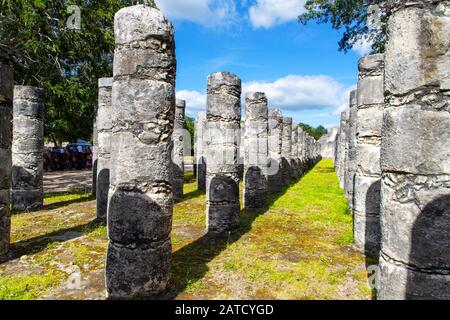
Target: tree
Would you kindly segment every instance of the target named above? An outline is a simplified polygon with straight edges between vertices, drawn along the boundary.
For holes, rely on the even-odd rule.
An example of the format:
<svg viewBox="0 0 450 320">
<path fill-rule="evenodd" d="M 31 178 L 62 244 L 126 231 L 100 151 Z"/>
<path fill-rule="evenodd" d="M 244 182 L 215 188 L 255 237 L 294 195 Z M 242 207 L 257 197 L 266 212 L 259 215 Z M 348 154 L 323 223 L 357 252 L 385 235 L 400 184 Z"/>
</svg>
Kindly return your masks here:
<svg viewBox="0 0 450 320">
<path fill-rule="evenodd" d="M 338 44 L 340 51 L 346 52 L 352 48 L 361 41 L 366 41 L 372 44 L 373 53 L 379 53 L 384 52 L 384 48 L 387 28 L 386 24 L 388 13 L 388 7 L 385 0 L 307 0 L 305 6 L 306 12 L 299 16 L 299 22 L 305 25 L 310 21 L 314 21 L 318 23 L 330 23 L 332 27 L 337 30 L 344 30 L 343 35 Z"/>
<path fill-rule="evenodd" d="M 316 128 L 313 128 L 313 127 L 309 125 L 304 123 L 300 123 L 299 125 L 302 129 L 316 140 L 319 140 L 322 136 L 327 134 L 328 132 L 328 130 L 324 127 L 321 125 Z"/>
<path fill-rule="evenodd" d="M 120 9 L 131 4 L 129 0 L 89 0 L 79 1 L 57 0 L 1 0 L 0 5 L 0 44 L 7 46 L 13 55 L 16 84 L 30 85 L 44 88 L 46 92 L 45 119 L 45 137 L 59 145 L 64 141 L 70 141 L 80 138 L 87 140 L 91 139 L 93 119 L 97 102 L 98 78 L 112 76 L 112 64 L 114 45 L 114 35 L 113 28 L 114 14 Z M 77 5 L 81 11 L 81 30 L 73 30 L 67 27 L 67 22 L 73 13 L 67 10 L 70 5 Z M 153 1 L 147 1 L 149 5 L 154 5 Z"/>
</svg>

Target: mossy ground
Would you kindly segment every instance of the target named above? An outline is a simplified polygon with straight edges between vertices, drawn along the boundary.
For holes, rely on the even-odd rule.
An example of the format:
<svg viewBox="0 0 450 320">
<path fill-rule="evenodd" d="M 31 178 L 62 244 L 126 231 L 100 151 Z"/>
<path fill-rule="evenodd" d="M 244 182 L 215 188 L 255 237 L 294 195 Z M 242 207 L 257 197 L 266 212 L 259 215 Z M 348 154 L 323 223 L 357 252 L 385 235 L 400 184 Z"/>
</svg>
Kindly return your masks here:
<svg viewBox="0 0 450 320">
<path fill-rule="evenodd" d="M 205 218 L 205 195 L 197 191 L 195 182 L 191 174 L 186 175 L 185 198 L 175 205 L 174 211 L 172 279 L 167 293 L 159 298 L 198 299 L 370 299 L 372 294 L 367 284 L 367 274 L 364 257 L 352 248 L 352 222 L 343 193 L 339 186 L 331 161 L 323 160 L 310 172 L 279 195 L 271 196 L 268 209 L 258 212 L 242 211 L 240 230 L 223 239 L 211 238 L 204 234 Z M 0 299 L 99 299 L 104 298 L 103 270 L 107 239 L 105 226 L 95 222 L 95 203 L 90 196 L 79 191 L 46 196 L 44 211 L 18 214 L 12 216 L 12 248 L 13 258 L 10 262 L 0 265 Z M 82 285 L 77 289 L 68 289 L 68 277 L 76 271 L 81 273 Z"/>
</svg>

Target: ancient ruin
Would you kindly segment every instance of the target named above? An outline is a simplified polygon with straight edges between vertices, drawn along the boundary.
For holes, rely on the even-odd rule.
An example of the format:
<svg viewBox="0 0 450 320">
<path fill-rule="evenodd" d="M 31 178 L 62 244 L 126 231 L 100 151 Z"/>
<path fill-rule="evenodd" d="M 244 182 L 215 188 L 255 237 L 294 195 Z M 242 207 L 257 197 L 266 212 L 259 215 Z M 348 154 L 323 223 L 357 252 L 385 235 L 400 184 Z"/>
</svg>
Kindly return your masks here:
<svg viewBox="0 0 450 320">
<path fill-rule="evenodd" d="M 96 188 L 96 192 L 97 218 L 101 220 L 106 220 L 107 212 L 108 196 L 110 180 L 111 136 L 112 124 L 111 120 L 112 110 L 112 88 L 113 78 L 101 78 L 98 82 L 99 89 L 98 98 L 98 105 L 95 128 L 96 132 L 96 155 L 97 159 L 95 160 L 96 164 L 94 173 L 96 177 L 94 187 Z"/>
<path fill-rule="evenodd" d="M 195 133 L 196 131 L 195 140 L 195 158 L 197 181 L 197 188 L 200 190 L 206 190 L 206 159 L 204 143 L 205 136 L 206 122 L 206 112 L 199 112 L 197 120 L 195 124 Z"/>
<path fill-rule="evenodd" d="M 356 173 L 354 183 L 353 207 L 354 219 L 354 237 L 356 246 L 367 255 L 374 257 L 378 257 L 380 246 L 380 188 L 381 171 L 380 162 L 380 152 L 382 117 L 384 106 L 384 56 L 379 54 L 362 57 L 359 62 L 359 79 L 357 92 L 356 137 Z"/>
<path fill-rule="evenodd" d="M 13 114 L 13 133 L 12 156 L 12 189 L 11 193 L 12 209 L 17 211 L 34 210 L 42 208 L 43 204 L 43 161 L 44 135 L 44 91 L 40 88 L 25 86 L 15 86 L 14 91 Z"/>
<path fill-rule="evenodd" d="M 268 192 L 268 102 L 264 93 L 258 92 L 253 92 L 246 95 L 246 103 L 245 134 L 244 139 L 245 143 L 244 152 L 244 209 L 254 210 L 264 208 L 266 204 Z"/>
<path fill-rule="evenodd" d="M 381 215 L 382 247 L 380 257 L 380 272 L 378 292 L 378 299 L 450 299 L 450 166 L 450 115 L 449 111 L 450 93 L 449 56 L 450 28 L 449 17 L 450 1 L 421 0 L 412 3 L 394 2 L 388 24 L 389 37 L 386 45 L 385 60 L 385 89 L 387 106 L 384 111 L 381 144 L 381 167 L 382 171 L 381 192 Z"/>
<path fill-rule="evenodd" d="M 283 117 L 282 145 L 282 158 L 281 167 L 282 181 L 284 186 L 289 185 L 291 177 L 291 162 L 292 140 L 292 117 Z"/>
<path fill-rule="evenodd" d="M 270 166 L 268 178 L 268 187 L 270 193 L 278 193 L 282 191 L 283 185 L 282 174 L 281 170 L 282 148 L 283 120 L 282 113 L 281 109 L 269 109 L 268 130 L 268 146 L 269 166 Z"/>
<path fill-rule="evenodd" d="M 173 179 L 172 186 L 173 196 L 176 201 L 183 198 L 184 170 L 184 163 L 185 143 L 186 137 L 184 129 L 185 121 L 184 119 L 185 115 L 186 102 L 183 100 L 177 99 L 176 102 L 175 119 L 173 137 L 172 135 L 173 143 Z"/>
<path fill-rule="evenodd" d="M 172 212 L 173 208 L 172 185 L 172 138 L 175 110 L 175 68 L 176 64 L 173 26 L 158 10 L 144 5 L 138 5 L 122 9 L 116 13 L 114 26 L 116 45 L 114 56 L 114 79 L 112 91 L 112 121 L 110 186 L 108 210 L 108 229 L 109 243 L 106 264 L 106 286 L 109 298 L 131 298 L 139 296 L 152 296 L 165 290 L 170 277 Z"/>
<path fill-rule="evenodd" d="M 207 85 L 207 114 L 205 147 L 207 163 L 206 189 L 207 213 L 207 229 L 209 233 L 220 233 L 236 230 L 239 225 L 240 215 L 239 184 L 238 141 L 240 133 L 241 109 L 241 80 L 235 75 L 224 71 L 209 75 Z"/>
</svg>

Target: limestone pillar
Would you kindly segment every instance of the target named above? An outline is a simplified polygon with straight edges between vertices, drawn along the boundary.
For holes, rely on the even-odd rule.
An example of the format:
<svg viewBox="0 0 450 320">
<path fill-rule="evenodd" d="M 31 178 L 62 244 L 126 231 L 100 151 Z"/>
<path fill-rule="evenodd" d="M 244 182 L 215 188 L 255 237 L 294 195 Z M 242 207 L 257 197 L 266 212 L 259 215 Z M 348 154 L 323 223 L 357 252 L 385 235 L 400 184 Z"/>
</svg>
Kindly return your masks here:
<svg viewBox="0 0 450 320">
<path fill-rule="evenodd" d="M 288 117 L 283 117 L 283 122 L 282 145 L 282 173 L 283 185 L 289 185 L 291 176 L 291 163 L 290 163 L 292 147 L 292 118 Z"/>
<path fill-rule="evenodd" d="M 345 178 L 345 170 L 347 161 L 348 147 L 348 132 L 349 110 L 347 110 L 343 112 L 342 111 L 341 115 L 339 131 L 338 138 L 336 142 L 336 149 L 335 162 L 336 172 L 338 176 L 341 188 L 344 188 Z"/>
<path fill-rule="evenodd" d="M 282 191 L 283 185 L 281 167 L 282 143 L 283 123 L 282 111 L 279 109 L 269 109 L 268 132 L 268 151 L 270 167 L 268 179 L 270 193 L 279 193 Z"/>
<path fill-rule="evenodd" d="M 290 161 L 291 167 L 291 178 L 292 180 L 296 180 L 298 176 L 298 159 L 297 161 L 298 155 L 297 157 L 298 148 L 297 143 L 298 145 L 298 132 L 297 128 L 299 128 L 298 124 L 292 124 L 291 143 L 292 143 L 291 148 L 291 157 Z"/>
<path fill-rule="evenodd" d="M 367 255 L 378 259 L 381 238 L 380 229 L 380 182 L 381 178 L 380 155 L 382 115 L 384 106 L 384 57 L 381 53 L 361 58 L 359 62 L 359 77 L 357 93 L 356 152 L 356 172 L 354 184 L 354 236 L 356 247 Z"/>
<path fill-rule="evenodd" d="M 97 152 L 98 146 L 98 142 L 97 121 L 97 109 L 95 112 L 93 123 L 93 138 L 92 159 L 92 183 L 91 192 L 94 197 L 96 197 L 97 176 L 97 165 L 98 157 Z"/>
<path fill-rule="evenodd" d="M 110 298 L 128 298 L 150 296 L 164 291 L 170 278 L 172 213 L 173 209 L 171 155 L 173 147 L 172 138 L 175 108 L 175 75 L 176 65 L 173 27 L 160 11 L 149 6 L 138 5 L 124 8 L 116 13 L 114 26 L 116 43 L 114 59 L 114 77 L 112 93 L 112 120 L 110 186 L 108 212 L 108 228 L 109 244 L 106 263 L 106 286 Z"/>
<path fill-rule="evenodd" d="M 380 258 L 380 281 L 378 291 L 378 299 L 450 299 L 450 111 L 450 1 L 422 0 L 411 2 L 395 2 L 388 22 L 389 38 L 386 45 L 385 60 L 385 88 L 387 105 L 383 115 L 381 163 L 382 171 L 381 221 L 382 235 L 382 250 Z"/>
<path fill-rule="evenodd" d="M 108 195 L 110 182 L 110 169 L 111 147 L 111 136 L 112 124 L 111 120 L 112 108 L 112 88 L 113 78 L 101 78 L 98 82 L 99 89 L 98 94 L 98 106 L 96 120 L 96 130 L 97 142 L 96 153 L 96 186 L 92 186 L 96 188 L 96 197 L 97 219 L 106 220 L 107 214 Z"/>
<path fill-rule="evenodd" d="M 174 199 L 179 200 L 183 198 L 184 172 L 184 168 L 185 138 L 185 112 L 186 102 L 183 100 L 176 99 L 175 123 L 173 137 L 173 163 L 174 167 L 173 178 L 173 182 L 172 186 Z"/>
<path fill-rule="evenodd" d="M 195 160 L 196 158 L 197 174 L 197 190 L 206 190 L 206 159 L 204 143 L 205 136 L 206 122 L 206 112 L 198 112 L 198 118 L 196 122 L 195 139 L 196 143 L 195 144 L 196 153 Z"/>
<path fill-rule="evenodd" d="M 12 156 L 12 209 L 18 211 L 33 210 L 40 209 L 43 205 L 43 169 L 44 131 L 44 89 L 26 86 L 15 86 L 14 91 L 13 116 L 13 133 Z"/>
<path fill-rule="evenodd" d="M 350 94 L 349 103 L 349 126 L 348 145 L 348 149 L 346 169 L 346 174 L 344 183 L 345 191 L 349 204 L 351 211 L 353 211 L 354 178 L 356 173 L 356 133 L 357 111 L 357 90 L 353 90 Z"/>
<path fill-rule="evenodd" d="M 305 133 L 303 129 L 299 126 L 297 130 L 298 130 L 298 142 L 297 146 L 298 166 L 298 173 L 299 177 L 303 175 L 304 171 L 304 149 Z"/>
<path fill-rule="evenodd" d="M 236 230 L 239 225 L 240 212 L 239 185 L 238 143 L 240 131 L 241 111 L 241 81 L 236 75 L 226 72 L 219 72 L 208 76 L 207 95 L 207 114 L 206 139 L 207 177 L 206 181 L 207 217 L 207 231 L 213 233 L 219 233 Z"/>
<path fill-rule="evenodd" d="M 244 209 L 255 210 L 263 208 L 266 206 L 268 191 L 268 102 L 265 94 L 261 92 L 253 92 L 246 95 L 245 139 L 244 174 Z"/>
<path fill-rule="evenodd" d="M 0 47 L 0 164 L 0 252 L 0 262 L 7 261 L 10 241 L 10 198 L 12 158 L 11 154 L 12 136 L 13 103 L 14 87 L 14 77 L 12 63 L 8 54 Z"/>
</svg>

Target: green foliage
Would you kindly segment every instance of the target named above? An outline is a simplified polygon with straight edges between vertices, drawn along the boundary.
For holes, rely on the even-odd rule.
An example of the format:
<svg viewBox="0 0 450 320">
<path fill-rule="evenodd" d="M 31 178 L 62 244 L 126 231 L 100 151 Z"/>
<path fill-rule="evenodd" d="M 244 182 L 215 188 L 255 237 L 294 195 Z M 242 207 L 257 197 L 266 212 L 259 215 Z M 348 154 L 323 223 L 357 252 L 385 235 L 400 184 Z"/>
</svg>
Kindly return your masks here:
<svg viewBox="0 0 450 320">
<path fill-rule="evenodd" d="M 195 119 L 188 116 L 186 116 L 185 119 L 185 129 L 189 131 L 191 138 L 191 148 L 192 152 L 194 150 L 195 134 Z"/>
<path fill-rule="evenodd" d="M 328 130 L 324 127 L 321 125 L 316 128 L 314 128 L 307 124 L 301 123 L 298 125 L 306 132 L 311 136 L 317 140 L 319 140 L 322 136 L 327 134 L 328 132 Z"/>
<path fill-rule="evenodd" d="M 40 87 L 46 90 L 45 134 L 46 138 L 58 144 L 64 141 L 72 141 L 78 138 L 89 140 L 92 134 L 92 126 L 97 100 L 97 78 L 111 77 L 114 42 L 113 22 L 115 13 L 120 9 L 131 4 L 128 0 L 75 1 L 71 0 L 2 0 L 0 4 L 0 44 L 7 46 L 14 56 L 15 83 Z M 66 12 L 69 5 L 78 5 L 81 10 L 81 30 L 69 30 L 66 24 L 73 12 Z"/>
<path fill-rule="evenodd" d="M 55 272 L 48 272 L 44 274 L 20 275 L 9 277 L 0 277 L 0 300 L 33 300 L 44 294 L 48 289 L 57 285 L 61 282 L 62 275 Z"/>
<path fill-rule="evenodd" d="M 386 35 L 386 25 L 388 10 L 385 5 L 385 0 L 336 0 L 332 1 L 326 0 L 307 0 L 305 6 L 306 12 L 299 16 L 299 21 L 304 25 L 311 21 L 319 23 L 330 23 L 332 28 L 343 31 L 343 35 L 338 44 L 340 51 L 346 52 L 354 47 L 357 42 L 364 39 L 372 42 L 373 53 L 377 53 L 384 52 L 384 47 Z M 381 9 L 381 30 L 374 32 L 367 25 L 368 9 L 370 5 L 378 5 Z"/>
</svg>

